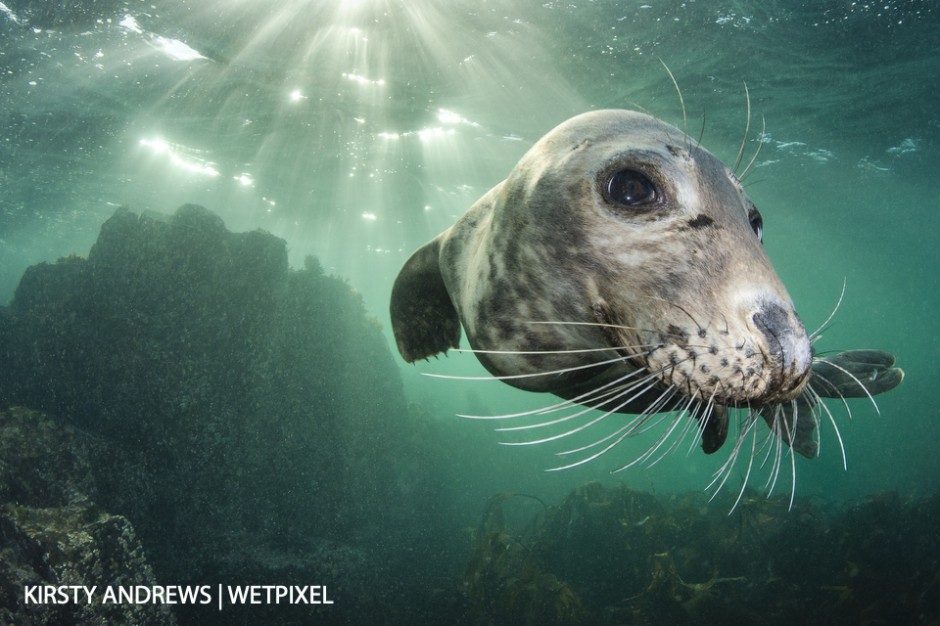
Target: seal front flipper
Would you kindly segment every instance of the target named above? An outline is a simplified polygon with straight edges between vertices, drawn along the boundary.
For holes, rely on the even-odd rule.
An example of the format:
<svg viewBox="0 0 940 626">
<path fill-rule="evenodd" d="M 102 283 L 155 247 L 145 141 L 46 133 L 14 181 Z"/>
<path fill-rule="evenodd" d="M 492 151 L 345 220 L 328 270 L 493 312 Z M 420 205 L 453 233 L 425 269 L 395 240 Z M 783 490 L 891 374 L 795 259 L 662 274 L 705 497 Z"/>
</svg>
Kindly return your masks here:
<svg viewBox="0 0 940 626">
<path fill-rule="evenodd" d="M 416 251 L 405 263 L 395 281 L 392 292 L 390 310 L 393 331 L 400 354 L 409 363 L 458 347 L 461 333 L 459 318 L 447 290 L 439 266 L 440 236 Z"/>
<path fill-rule="evenodd" d="M 804 393 L 793 400 L 761 407 L 757 412 L 764 420 L 768 426 L 779 438 L 784 443 L 803 456 L 812 459 L 819 455 L 819 441 L 818 436 L 819 422 L 815 411 L 816 401 L 808 394 Z"/>
<path fill-rule="evenodd" d="M 895 357 L 890 353 L 878 350 L 851 350 L 831 356 L 815 359 L 812 368 L 812 387 L 820 396 L 837 398 L 858 397 L 881 394 L 896 387 L 904 378 L 904 371 L 895 367 Z"/>
<path fill-rule="evenodd" d="M 700 425 L 701 435 L 701 440 L 703 451 L 707 454 L 711 454 L 721 448 L 727 438 L 728 430 L 728 410 L 726 406 L 718 404 L 714 404 L 711 412 Z"/>
</svg>

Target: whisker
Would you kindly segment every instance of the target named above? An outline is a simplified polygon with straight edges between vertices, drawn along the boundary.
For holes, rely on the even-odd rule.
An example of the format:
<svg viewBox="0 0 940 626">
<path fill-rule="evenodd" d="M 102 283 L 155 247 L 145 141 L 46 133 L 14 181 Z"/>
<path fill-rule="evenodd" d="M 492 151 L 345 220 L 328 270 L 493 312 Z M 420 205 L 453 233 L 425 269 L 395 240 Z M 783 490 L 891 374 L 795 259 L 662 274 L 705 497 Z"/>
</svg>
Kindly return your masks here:
<svg viewBox="0 0 940 626">
<path fill-rule="evenodd" d="M 750 411 L 744 421 L 744 426 L 740 428 L 740 431 L 730 454 L 728 458 L 725 462 L 714 474 L 712 480 L 706 488 L 706 490 L 711 489 L 714 484 L 720 480 L 720 482 L 709 500 L 712 500 L 721 490 L 729 478 L 732 470 L 740 453 L 741 447 L 749 432 L 753 430 L 757 422 L 756 415 Z M 756 436 L 756 431 L 752 436 Z"/>
<path fill-rule="evenodd" d="M 674 406 L 667 410 L 666 407 L 680 391 L 678 387 L 670 386 L 645 410 L 637 416 L 642 419 L 635 420 L 636 426 L 630 431 L 629 436 L 636 436 L 641 435 L 651 430 L 668 418 Z"/>
<path fill-rule="evenodd" d="M 729 515 L 734 511 L 740 502 L 745 492 L 752 469 L 756 446 L 757 433 L 756 435 L 756 428 L 751 435 L 751 452 L 744 478 L 742 481 L 742 485 L 737 497 L 730 510 Z"/>
<path fill-rule="evenodd" d="M 704 337 L 707 330 L 706 328 L 703 328 L 696 318 L 687 310 L 684 307 L 674 302 L 665 301 L 672 306 L 678 309 L 688 317 L 697 328 L 699 337 Z"/>
<path fill-rule="evenodd" d="M 634 331 L 641 331 L 654 332 L 649 329 L 615 324 L 595 322 L 561 321 L 531 321 L 530 324 L 551 325 L 583 326 L 625 330 Z M 697 327 L 700 332 L 706 330 L 696 321 L 694 317 L 683 308 L 676 304 L 660 298 L 650 298 L 656 300 L 660 300 L 669 304 L 683 311 Z M 664 337 L 674 337 L 686 342 L 688 337 L 681 333 L 673 333 L 657 330 L 656 333 Z M 654 349 L 664 347 L 660 344 L 641 344 L 634 346 L 619 346 L 616 348 L 629 348 L 642 349 L 647 348 Z M 683 343 L 685 347 L 708 349 L 709 344 Z M 609 349 L 617 349 L 613 347 Z"/>
<path fill-rule="evenodd" d="M 684 422 L 684 426 L 671 445 L 661 454 L 646 466 L 651 468 L 668 455 L 684 439 L 695 422 L 693 416 L 689 413 L 689 409 L 696 400 L 690 397 L 688 402 L 684 408 L 673 418 L 673 425 L 660 439 L 655 446 L 650 448 L 642 456 L 648 458 L 666 441 L 672 432 L 680 422 Z M 629 465 L 616 469 L 614 472 L 618 472 L 626 469 Z M 641 459 L 637 459 L 634 463 L 639 461 Z"/>
<path fill-rule="evenodd" d="M 691 146 L 689 142 L 686 109 L 681 91 L 677 82 L 673 74 L 670 69 L 660 57 L 660 63 L 662 64 L 670 78 L 676 90 L 680 103 L 683 119 L 683 132 L 686 137 L 687 147 L 691 153 Z"/>
<path fill-rule="evenodd" d="M 766 482 L 763 487 L 766 491 L 766 497 L 770 499 L 775 489 L 782 465 L 783 451 L 783 439 L 779 436 L 776 430 L 770 433 L 765 442 L 768 450 L 768 458 L 772 459 L 771 465 Z M 779 416 L 775 420 L 775 424 L 779 424 Z"/>
<path fill-rule="evenodd" d="M 576 449 L 558 453 L 560 455 L 574 454 L 589 449 L 602 443 L 614 437 L 617 437 L 614 442 L 597 452 L 576 462 L 547 470 L 548 471 L 560 471 L 572 468 L 589 462 L 601 456 L 618 445 L 626 438 L 635 433 L 635 428 L 643 423 L 651 417 L 654 413 L 643 412 L 620 429 L 598 441 L 583 447 Z M 670 397 L 678 390 L 674 387 L 671 387 L 662 393 L 664 395 L 669 393 Z M 666 415 L 664 413 L 660 420 Z"/>
<path fill-rule="evenodd" d="M 638 424 L 637 428 L 631 432 L 631 436 L 641 435 L 656 427 L 660 422 L 667 418 L 668 414 L 674 411 L 675 405 L 667 407 L 675 396 L 680 393 L 680 389 L 674 385 L 670 385 L 667 389 L 668 395 L 664 392 L 640 414 L 645 416 L 644 420 Z M 656 415 L 657 419 L 651 420 Z"/>
<path fill-rule="evenodd" d="M 699 400 L 692 409 L 689 415 L 694 420 L 697 425 L 701 425 L 703 416 L 707 419 L 707 417 L 712 408 L 715 405 L 714 400 L 715 391 L 706 402 Z M 692 443 L 690 450 L 694 448 L 695 444 L 701 437 L 701 429 L 697 427 L 696 430 L 697 431 Z"/>
<path fill-rule="evenodd" d="M 592 399 L 609 398 L 601 402 L 584 406 L 581 410 L 575 413 L 550 421 L 511 427 L 503 427 L 495 429 L 498 432 L 503 432 L 525 430 L 550 426 L 570 420 L 617 400 L 634 389 L 637 385 L 642 384 L 654 375 L 648 375 L 638 381 L 634 381 L 628 385 L 614 388 Z M 644 370 L 638 370 L 613 382 L 621 383 L 626 379 L 639 373 Z"/>
<path fill-rule="evenodd" d="M 740 147 L 733 165 L 732 170 L 736 175 L 741 162 L 746 144 L 748 138 L 751 118 L 751 104 L 749 96 L 749 91 L 746 82 L 744 82 L 744 87 L 746 99 L 746 125 L 745 130 Z"/>
<path fill-rule="evenodd" d="M 513 380 L 546 376 L 557 375 L 625 361 L 636 356 L 619 356 L 612 359 L 574 366 L 553 370 L 521 374 L 505 375 L 500 375 L 464 376 L 422 372 L 423 376 L 442 379 L 457 380 L 479 381 L 484 380 Z"/>
<path fill-rule="evenodd" d="M 762 122 L 762 129 L 759 138 L 758 144 L 755 153 L 742 173 L 739 178 L 741 181 L 745 180 L 747 176 L 758 157 L 764 144 L 764 139 L 766 135 L 766 121 L 764 115 L 761 116 Z"/>
<path fill-rule="evenodd" d="M 764 457 L 759 466 L 762 470 L 766 465 L 772 454 L 775 450 L 775 442 L 780 440 L 777 434 L 780 428 L 779 423 L 783 409 L 779 404 L 774 407 L 772 424 L 769 427 L 768 434 L 757 453 L 764 452 Z M 771 474 L 764 486 L 765 490 L 769 486 L 773 472 L 773 463 L 771 466 Z"/>
<path fill-rule="evenodd" d="M 813 380 L 817 379 L 824 384 L 835 393 L 839 394 L 838 396 L 843 405 L 849 420 L 853 418 L 850 406 L 844 395 L 842 395 L 837 386 L 827 378 L 817 373 L 813 373 Z M 821 400 L 822 397 L 813 389 L 815 396 Z"/>
<path fill-rule="evenodd" d="M 791 493 L 788 507 L 788 511 L 792 511 L 793 505 L 795 500 L 796 482 L 796 454 L 792 446 L 789 449 L 789 454 L 791 462 Z"/>
<path fill-rule="evenodd" d="M 545 407 L 514 413 L 495 415 L 481 415 L 457 414 L 457 417 L 476 420 L 504 420 L 537 415 L 543 415 L 552 413 L 567 409 L 579 405 L 576 399 L 570 399 Z M 592 407 L 588 406 L 585 410 L 590 411 Z M 593 390 L 589 393 L 593 394 L 596 390 Z M 615 391 L 610 393 L 616 393 Z"/>
<path fill-rule="evenodd" d="M 536 429 L 549 427 L 575 419 L 584 415 L 587 413 L 615 400 L 617 396 L 613 398 L 609 399 L 602 403 L 591 406 L 586 406 L 574 413 L 558 418 L 544 422 L 517 426 L 496 428 L 494 432 L 511 432 Z M 615 394 L 619 391 L 612 391 L 611 394 Z M 507 444 L 504 445 L 521 445 L 519 444 Z"/>
<path fill-rule="evenodd" d="M 656 347 L 650 343 L 649 345 L 624 346 L 612 346 L 592 348 L 557 350 L 488 350 L 468 348 L 455 348 L 450 350 L 459 353 L 486 354 L 521 355 L 529 355 L 572 354 L 617 351 L 619 349 L 642 349 Z"/>
<path fill-rule="evenodd" d="M 563 321 L 529 321 L 528 324 L 545 325 L 559 325 L 578 326 L 595 327 L 642 332 L 648 332 L 667 337 L 676 337 L 685 340 L 688 337 L 681 333 L 674 333 L 666 332 L 660 329 L 651 329 L 624 325 L 599 322 Z M 677 308 L 685 314 L 700 331 L 706 330 L 686 309 L 674 302 L 667 299 L 655 296 L 645 296 L 646 299 L 664 303 L 670 306 Z M 691 347 L 709 348 L 709 346 L 705 344 L 687 344 Z M 641 347 L 656 347 L 651 344 L 647 346 L 638 346 Z"/>
<path fill-rule="evenodd" d="M 809 335 L 810 341 L 814 342 L 827 327 L 827 326 L 832 320 L 842 304 L 845 293 L 847 281 L 844 276 L 842 289 L 840 295 L 836 304 L 832 311 L 823 323 L 814 331 Z"/>
<path fill-rule="evenodd" d="M 646 369 L 638 369 L 621 377 L 590 390 L 574 398 L 564 400 L 551 406 L 514 413 L 488 416 L 459 414 L 458 417 L 483 420 L 492 419 L 506 419 L 546 414 L 559 411 L 591 400 L 604 397 L 612 393 L 619 393 L 619 389 L 603 391 L 608 388 L 614 387 L 635 376 L 648 373 Z"/>
<path fill-rule="evenodd" d="M 619 409 L 640 396 L 659 382 L 657 377 L 652 373 L 649 376 L 631 385 L 631 389 L 645 381 L 650 380 L 649 384 L 631 397 L 614 408 L 589 421 L 588 422 L 568 431 L 548 437 L 536 440 L 531 440 L 520 442 L 500 442 L 501 445 L 514 446 L 535 445 L 560 439 L 582 431 L 587 428 L 599 422 L 613 414 Z"/>
<path fill-rule="evenodd" d="M 779 474 L 779 470 L 783 465 L 777 461 L 782 461 L 783 447 L 783 441 L 788 442 L 788 454 L 791 460 L 791 492 L 788 510 L 792 510 L 795 494 L 796 469 L 795 464 L 795 452 L 793 448 L 793 444 L 795 440 L 799 415 L 798 407 L 795 402 L 791 399 L 792 415 L 792 424 L 785 419 L 778 420 L 782 427 L 781 431 L 776 431 L 778 436 L 777 453 L 775 460 L 775 468 L 773 472 L 774 478 L 768 493 L 768 498 L 772 494 Z M 775 427 L 778 422 L 775 418 Z"/>
<path fill-rule="evenodd" d="M 702 123 L 699 136 L 693 150 L 696 151 L 700 149 L 706 125 L 706 112 L 704 109 L 702 112 Z"/>
<path fill-rule="evenodd" d="M 836 364 L 832 361 L 824 358 L 819 358 L 817 359 L 841 371 L 852 379 L 863 390 L 873 406 L 877 414 L 881 415 L 880 410 L 873 396 L 857 377 L 844 368 Z"/>
<path fill-rule="evenodd" d="M 689 447 L 686 451 L 687 458 L 693 451 L 698 440 L 700 440 L 711 418 L 713 409 L 713 403 L 710 397 L 709 402 L 697 404 L 689 418 L 697 420 L 698 424 L 696 429 L 697 433 L 697 437 L 693 437 Z M 698 415 L 698 410 L 702 410 L 702 414 Z"/>
<path fill-rule="evenodd" d="M 759 467 L 762 469 L 767 465 L 768 460 L 772 460 L 769 472 L 763 487 L 767 492 L 767 498 L 772 495 L 779 473 L 782 457 L 782 439 L 780 435 L 781 425 L 783 418 L 783 407 L 777 404 L 774 408 L 772 424 L 762 445 L 761 450 L 767 449 Z"/>
<path fill-rule="evenodd" d="M 558 456 L 562 456 L 579 453 L 601 444 L 625 432 L 629 436 L 643 433 L 651 427 L 647 423 L 651 417 L 661 411 L 679 391 L 677 387 L 671 385 L 666 389 L 642 412 L 638 414 L 623 427 L 592 443 L 578 448 L 556 453 Z M 667 416 L 663 412 L 659 419 L 653 423 L 658 423 Z"/>
<path fill-rule="evenodd" d="M 557 325 L 580 326 L 614 328 L 629 330 L 642 330 L 638 328 L 622 325 L 613 324 L 598 322 L 586 322 L 566 320 L 554 321 L 532 321 L 526 322 L 535 325 Z"/>
<path fill-rule="evenodd" d="M 606 328 L 634 331 L 659 332 L 652 329 L 615 324 L 599 322 L 563 321 L 529 321 L 528 324 L 539 325 L 579 326 Z M 672 336 L 668 333 L 661 333 L 667 336 Z"/>
<path fill-rule="evenodd" d="M 821 397 L 815 391 L 812 387 L 808 386 L 809 392 L 813 394 L 814 399 L 819 407 L 820 405 L 827 415 L 836 435 L 841 451 L 843 462 L 843 467 L 844 471 L 847 471 L 847 456 L 843 440 L 835 419 L 832 413 L 826 405 Z M 842 402 L 845 402 L 844 397 Z M 848 407 L 847 402 L 845 407 Z"/>
<path fill-rule="evenodd" d="M 611 473 L 618 473 L 644 462 L 652 456 L 669 438 L 682 419 L 682 414 L 672 421 L 671 426 L 661 434 L 659 438 L 641 455 L 624 465 L 612 471 Z"/>
<path fill-rule="evenodd" d="M 714 398 L 718 391 L 718 386 L 713 391 L 706 404 L 703 414 L 699 420 L 699 425 L 697 429 L 698 433 L 698 437 L 693 439 L 686 453 L 687 456 L 691 454 L 695 447 L 696 442 L 701 439 L 710 420 L 715 413 L 715 409 Z"/>
</svg>

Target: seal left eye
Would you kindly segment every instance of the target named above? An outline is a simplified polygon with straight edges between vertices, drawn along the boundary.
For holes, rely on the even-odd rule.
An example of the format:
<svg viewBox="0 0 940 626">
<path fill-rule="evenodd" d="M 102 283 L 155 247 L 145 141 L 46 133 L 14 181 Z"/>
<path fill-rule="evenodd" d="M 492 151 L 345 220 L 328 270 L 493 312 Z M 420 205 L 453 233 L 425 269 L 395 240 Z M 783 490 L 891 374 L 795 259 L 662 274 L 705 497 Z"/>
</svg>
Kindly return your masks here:
<svg viewBox="0 0 940 626">
<path fill-rule="evenodd" d="M 762 218 L 760 214 L 755 211 L 749 218 L 750 224 L 753 230 L 757 236 L 758 240 L 762 242 L 763 226 Z"/>
<path fill-rule="evenodd" d="M 629 207 L 639 207 L 656 202 L 659 196 L 656 186 L 645 174 L 636 170 L 626 169 L 614 173 L 608 178 L 605 191 L 608 199 L 615 203 Z"/>
</svg>

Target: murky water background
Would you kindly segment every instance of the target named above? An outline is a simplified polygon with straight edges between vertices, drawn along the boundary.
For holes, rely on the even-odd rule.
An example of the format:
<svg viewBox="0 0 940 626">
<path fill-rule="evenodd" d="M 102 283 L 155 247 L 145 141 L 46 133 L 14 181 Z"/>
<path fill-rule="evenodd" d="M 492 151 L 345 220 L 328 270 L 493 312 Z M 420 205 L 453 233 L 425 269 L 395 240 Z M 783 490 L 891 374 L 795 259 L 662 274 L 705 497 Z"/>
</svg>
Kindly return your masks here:
<svg viewBox="0 0 940 626">
<path fill-rule="evenodd" d="M 940 326 L 937 321 L 940 221 L 938 81 L 940 77 L 940 12 L 930 1 L 836 2 L 634 2 L 336 1 L 116 2 L 69 6 L 6 0 L 0 14 L 0 302 L 8 302 L 26 266 L 88 251 L 104 221 L 120 206 L 169 213 L 188 201 L 206 206 L 235 231 L 264 229 L 286 240 L 293 265 L 314 253 L 328 272 L 348 279 L 391 340 L 386 311 L 393 278 L 411 251 L 447 227 L 478 197 L 503 178 L 531 144 L 560 121 L 588 109 L 637 106 L 681 127 L 679 99 L 659 59 L 668 64 L 683 91 L 690 133 L 726 162 L 733 162 L 746 126 L 745 82 L 753 111 L 745 158 L 762 148 L 746 187 L 765 218 L 765 245 L 810 330 L 826 320 L 845 283 L 845 301 L 816 349 L 880 348 L 896 354 L 908 377 L 900 388 L 878 399 L 880 415 L 863 401 L 852 402 L 853 420 L 838 414 L 849 462 L 846 473 L 832 429 L 824 425 L 821 458 L 797 461 L 798 493 L 843 500 L 889 489 L 912 495 L 935 492 L 940 482 L 940 421 L 936 407 Z M 541 472 L 557 464 L 553 449 L 486 446 L 460 454 L 480 457 L 454 487 L 469 492 L 527 491 L 553 501 L 578 484 L 594 479 L 662 493 L 704 488 L 719 460 L 683 450 L 651 469 L 608 475 L 644 447 L 629 442 L 589 466 L 562 473 Z M 485 430 L 489 425 L 457 419 L 456 413 L 502 413 L 550 402 L 494 382 L 443 381 L 424 377 L 423 372 L 480 375 L 484 370 L 467 354 L 400 368 L 410 400 L 454 429 Z"/>
</svg>

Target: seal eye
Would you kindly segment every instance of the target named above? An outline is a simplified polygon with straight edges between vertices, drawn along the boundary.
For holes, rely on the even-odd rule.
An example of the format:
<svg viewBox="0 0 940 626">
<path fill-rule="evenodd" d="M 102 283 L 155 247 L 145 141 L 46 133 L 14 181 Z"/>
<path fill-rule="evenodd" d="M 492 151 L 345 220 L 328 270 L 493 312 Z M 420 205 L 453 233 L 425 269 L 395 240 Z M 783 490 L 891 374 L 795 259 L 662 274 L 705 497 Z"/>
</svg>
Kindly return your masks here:
<svg viewBox="0 0 940 626">
<path fill-rule="evenodd" d="M 762 242 L 763 238 L 763 223 L 761 215 L 758 212 L 754 211 L 749 218 L 750 225 L 757 236 L 758 240 Z"/>
<path fill-rule="evenodd" d="M 647 175 L 635 170 L 628 169 L 615 172 L 607 179 L 606 192 L 607 198 L 614 203 L 630 207 L 639 207 L 656 202 L 659 196 L 656 187 Z"/>
</svg>

